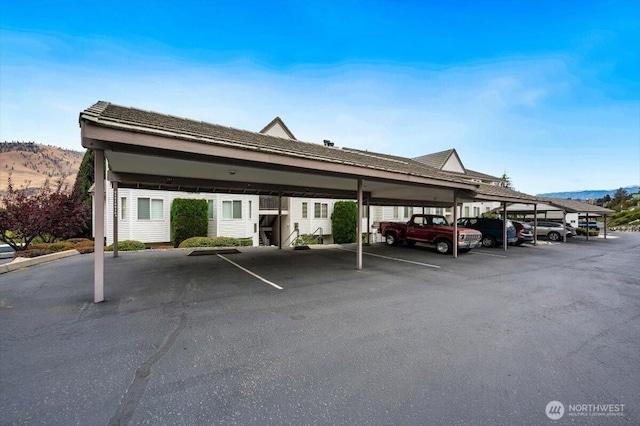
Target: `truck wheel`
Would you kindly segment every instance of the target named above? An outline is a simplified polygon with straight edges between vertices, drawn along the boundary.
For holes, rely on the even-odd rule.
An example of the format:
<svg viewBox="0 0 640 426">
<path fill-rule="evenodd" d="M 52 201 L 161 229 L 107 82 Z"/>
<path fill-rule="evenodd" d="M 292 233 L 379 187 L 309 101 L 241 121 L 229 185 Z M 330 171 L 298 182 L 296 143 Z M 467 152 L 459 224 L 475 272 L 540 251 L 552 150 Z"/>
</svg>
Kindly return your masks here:
<svg viewBox="0 0 640 426">
<path fill-rule="evenodd" d="M 494 238 L 490 236 L 487 236 L 482 238 L 482 245 L 489 248 L 494 247 L 496 246 L 496 242 Z"/>
<path fill-rule="evenodd" d="M 385 240 L 387 245 L 395 245 L 397 244 L 397 240 L 396 239 L 395 234 L 391 233 L 387 233 L 385 236 Z"/>
<path fill-rule="evenodd" d="M 451 252 L 452 248 L 452 246 L 450 242 L 446 240 L 441 239 L 436 241 L 436 249 L 438 253 L 445 254 Z"/>
</svg>

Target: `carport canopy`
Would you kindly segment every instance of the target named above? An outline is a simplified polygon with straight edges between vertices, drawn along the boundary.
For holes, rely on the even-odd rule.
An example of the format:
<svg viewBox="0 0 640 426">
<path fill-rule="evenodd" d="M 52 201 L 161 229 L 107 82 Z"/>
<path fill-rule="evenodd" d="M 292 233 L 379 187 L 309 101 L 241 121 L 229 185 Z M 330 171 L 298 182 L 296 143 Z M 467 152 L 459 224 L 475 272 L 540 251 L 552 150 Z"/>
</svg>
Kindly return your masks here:
<svg viewBox="0 0 640 426">
<path fill-rule="evenodd" d="M 607 215 L 614 213 L 614 210 L 609 209 L 599 206 L 571 199 L 540 198 L 541 202 L 534 206 L 522 203 L 514 203 L 507 206 L 507 213 L 526 216 L 532 214 L 537 221 L 539 213 L 560 212 L 563 217 L 563 223 L 567 213 L 577 213 L 579 217 L 585 217 L 587 221 L 587 229 L 589 217 L 604 217 L 604 238 L 607 238 L 607 228 L 606 223 Z M 589 238 L 588 231 L 585 238 Z"/>
<path fill-rule="evenodd" d="M 117 187 L 248 194 L 327 198 L 354 199 L 358 201 L 358 217 L 362 217 L 363 200 L 372 205 L 456 206 L 464 200 L 473 200 L 479 195 L 488 199 L 506 202 L 529 201 L 503 194 L 494 194 L 462 176 L 455 176 L 410 159 L 293 140 L 122 106 L 100 101 L 79 114 L 82 147 L 95 150 L 95 212 L 104 211 L 104 159 L 108 160 L 110 181 Z M 95 229 L 94 302 L 104 301 L 104 216 L 99 214 L 96 218 Z M 356 269 L 362 269 L 362 240 L 357 238 Z M 361 234 L 361 221 L 358 221 L 358 234 Z M 454 256 L 457 241 L 454 237 Z"/>
</svg>

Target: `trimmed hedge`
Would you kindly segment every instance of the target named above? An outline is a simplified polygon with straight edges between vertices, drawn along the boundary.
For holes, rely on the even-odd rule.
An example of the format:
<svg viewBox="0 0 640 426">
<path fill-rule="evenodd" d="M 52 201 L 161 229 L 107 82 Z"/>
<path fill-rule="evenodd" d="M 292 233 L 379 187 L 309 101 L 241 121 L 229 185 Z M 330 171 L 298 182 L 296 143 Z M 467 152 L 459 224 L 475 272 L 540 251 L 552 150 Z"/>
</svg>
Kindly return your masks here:
<svg viewBox="0 0 640 426">
<path fill-rule="evenodd" d="M 205 237 L 192 237 L 182 242 L 179 246 L 179 248 L 213 247 L 229 247 L 252 246 L 253 242 L 252 238 L 241 238 L 241 239 L 229 237 L 217 237 L 213 238 Z"/>
<path fill-rule="evenodd" d="M 68 240 L 50 243 L 42 243 L 31 244 L 27 250 L 18 251 L 14 253 L 14 258 L 18 257 L 31 258 L 53 253 L 63 251 L 75 249 L 79 251 L 82 254 L 94 252 L 94 242 L 90 240 L 82 238 L 74 238 Z"/>
<path fill-rule="evenodd" d="M 575 229 L 578 236 L 586 236 L 586 228 L 579 227 Z M 589 236 L 598 236 L 599 234 L 599 230 L 595 230 L 591 229 L 589 231 Z"/>
<path fill-rule="evenodd" d="M 175 247 L 179 247 L 182 242 L 193 237 L 206 236 L 208 232 L 208 226 L 209 222 L 208 215 L 208 204 L 206 200 L 202 199 L 187 199 L 177 198 L 173 200 L 171 208 L 171 237 Z"/>
<path fill-rule="evenodd" d="M 212 239 L 208 237 L 193 237 L 187 239 L 183 241 L 179 244 L 179 248 L 186 248 L 207 247 L 212 247 Z"/>
<path fill-rule="evenodd" d="M 122 240 L 124 241 L 119 241 L 118 246 L 118 251 L 129 251 L 146 250 L 145 244 L 139 241 L 131 240 Z M 104 251 L 113 251 L 113 244 L 106 246 Z"/>
<path fill-rule="evenodd" d="M 333 239 L 334 243 L 338 244 L 347 243 L 352 243 L 356 241 L 357 227 L 357 204 L 352 201 L 339 201 L 334 204 L 333 212 L 331 216 Z"/>
</svg>

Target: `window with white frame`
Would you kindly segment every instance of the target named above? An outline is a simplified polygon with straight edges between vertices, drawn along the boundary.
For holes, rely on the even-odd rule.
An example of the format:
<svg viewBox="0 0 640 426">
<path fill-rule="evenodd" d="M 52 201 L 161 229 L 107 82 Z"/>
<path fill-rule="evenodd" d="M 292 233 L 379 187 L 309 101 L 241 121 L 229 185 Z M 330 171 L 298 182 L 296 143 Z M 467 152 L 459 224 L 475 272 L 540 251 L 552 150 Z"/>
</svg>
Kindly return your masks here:
<svg viewBox="0 0 640 426">
<path fill-rule="evenodd" d="M 127 218 L 127 198 L 125 197 L 121 197 L 120 200 L 120 220 L 126 220 Z"/>
<path fill-rule="evenodd" d="M 399 207 L 397 206 L 393 206 L 393 218 L 395 219 L 399 218 Z"/>
<path fill-rule="evenodd" d="M 413 207 L 404 206 L 404 216 L 405 218 L 409 218 L 412 216 L 413 212 Z"/>
<path fill-rule="evenodd" d="M 480 207 L 474 207 L 474 215 L 475 217 L 479 217 L 480 215 Z"/>
<path fill-rule="evenodd" d="M 234 200 L 232 201 L 223 201 L 222 204 L 223 216 L 222 214 L 223 219 L 242 219 L 242 201 L 238 200 Z"/>
<path fill-rule="evenodd" d="M 137 213 L 138 220 L 162 220 L 164 217 L 164 202 L 162 199 L 138 198 L 138 215 Z"/>
<path fill-rule="evenodd" d="M 328 204 L 326 203 L 314 203 L 314 218 L 328 218 Z"/>
<path fill-rule="evenodd" d="M 208 210 L 208 216 L 209 220 L 213 220 L 214 218 L 214 200 L 207 200 Z"/>
<path fill-rule="evenodd" d="M 248 203 L 248 218 L 251 219 L 252 217 L 252 200 L 249 200 Z"/>
<path fill-rule="evenodd" d="M 465 217 L 469 217 L 470 213 L 470 208 L 469 206 L 465 206 L 464 209 L 464 215 Z"/>
<path fill-rule="evenodd" d="M 308 216 L 308 203 L 306 202 L 302 202 L 302 218 L 307 218 Z"/>
</svg>

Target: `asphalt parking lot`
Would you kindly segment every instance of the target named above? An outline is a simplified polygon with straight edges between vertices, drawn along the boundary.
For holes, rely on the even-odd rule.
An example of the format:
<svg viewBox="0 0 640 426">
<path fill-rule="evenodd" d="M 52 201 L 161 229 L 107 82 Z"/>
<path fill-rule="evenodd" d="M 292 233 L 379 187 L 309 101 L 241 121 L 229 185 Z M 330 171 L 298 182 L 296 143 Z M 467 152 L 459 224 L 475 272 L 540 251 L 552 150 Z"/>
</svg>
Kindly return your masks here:
<svg viewBox="0 0 640 426">
<path fill-rule="evenodd" d="M 301 251 L 243 247 L 242 253 L 188 257 L 186 251 L 123 252 L 120 258 L 106 257 L 105 303 L 93 304 L 93 256 L 83 255 L 0 275 L 0 424 L 288 424 L 640 424 L 640 234 L 619 234 L 617 239 L 574 240 L 566 244 L 501 249 L 478 249 L 454 259 L 423 247 L 388 247 L 380 243 L 365 248 L 364 271 L 355 271 L 355 246 Z M 569 410 L 587 404 L 624 405 L 615 416 Z M 562 418 L 553 421 L 544 412 L 549 401 L 560 401 L 566 410 Z"/>
</svg>

